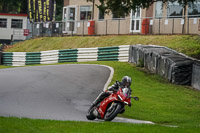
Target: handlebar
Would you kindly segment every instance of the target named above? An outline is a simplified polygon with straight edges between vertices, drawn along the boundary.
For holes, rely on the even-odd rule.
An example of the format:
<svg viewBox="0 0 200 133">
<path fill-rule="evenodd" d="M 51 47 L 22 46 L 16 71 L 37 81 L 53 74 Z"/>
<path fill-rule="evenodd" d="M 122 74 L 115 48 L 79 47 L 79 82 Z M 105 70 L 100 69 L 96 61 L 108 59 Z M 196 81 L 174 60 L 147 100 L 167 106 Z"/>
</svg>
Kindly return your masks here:
<svg viewBox="0 0 200 133">
<path fill-rule="evenodd" d="M 137 97 L 129 97 L 132 98 L 137 101 L 139 101 L 139 98 Z"/>
</svg>

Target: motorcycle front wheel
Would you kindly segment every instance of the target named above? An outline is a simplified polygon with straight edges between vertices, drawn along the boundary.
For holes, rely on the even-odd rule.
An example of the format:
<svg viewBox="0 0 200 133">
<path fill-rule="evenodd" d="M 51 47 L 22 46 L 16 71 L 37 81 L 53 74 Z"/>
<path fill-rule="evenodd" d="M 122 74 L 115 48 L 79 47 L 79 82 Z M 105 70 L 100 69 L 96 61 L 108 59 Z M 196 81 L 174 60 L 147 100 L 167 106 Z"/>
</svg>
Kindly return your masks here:
<svg viewBox="0 0 200 133">
<path fill-rule="evenodd" d="M 122 105 L 120 103 L 116 103 L 117 105 L 112 108 L 108 110 L 107 111 L 104 117 L 104 120 L 107 121 L 112 121 L 118 114 L 121 110 Z"/>
<path fill-rule="evenodd" d="M 96 118 L 93 114 L 93 112 L 95 108 L 96 107 L 92 107 L 92 105 L 89 109 L 87 114 L 86 117 L 88 120 L 94 120 Z"/>
</svg>

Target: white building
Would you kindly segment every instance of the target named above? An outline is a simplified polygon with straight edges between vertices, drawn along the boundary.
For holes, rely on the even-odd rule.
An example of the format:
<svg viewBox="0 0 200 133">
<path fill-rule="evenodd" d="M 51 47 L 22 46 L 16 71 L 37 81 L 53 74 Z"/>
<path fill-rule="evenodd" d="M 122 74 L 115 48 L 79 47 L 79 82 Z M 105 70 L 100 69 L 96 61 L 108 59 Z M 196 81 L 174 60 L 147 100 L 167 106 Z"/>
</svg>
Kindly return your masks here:
<svg viewBox="0 0 200 133">
<path fill-rule="evenodd" d="M 14 41 L 18 41 L 25 40 L 26 38 L 26 36 L 24 36 L 24 30 L 27 29 L 27 23 L 28 19 L 27 18 L 27 14 L 14 14 L 0 13 L 0 43 L 4 43 L 9 44 L 11 42 L 11 38 L 13 38 Z M 12 35 L 13 37 L 11 37 Z"/>
</svg>

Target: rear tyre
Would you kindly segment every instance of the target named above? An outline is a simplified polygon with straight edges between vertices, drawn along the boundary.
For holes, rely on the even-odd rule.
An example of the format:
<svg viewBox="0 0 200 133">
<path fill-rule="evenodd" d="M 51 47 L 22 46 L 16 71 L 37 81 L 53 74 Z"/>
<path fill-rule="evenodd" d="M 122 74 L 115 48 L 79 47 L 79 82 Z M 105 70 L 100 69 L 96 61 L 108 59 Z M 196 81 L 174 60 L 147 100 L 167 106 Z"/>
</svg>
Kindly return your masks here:
<svg viewBox="0 0 200 133">
<path fill-rule="evenodd" d="M 118 103 L 117 104 L 117 105 L 110 110 L 106 112 L 105 117 L 104 115 L 104 120 L 107 121 L 112 121 L 118 114 L 121 110 L 122 105 Z"/>
<path fill-rule="evenodd" d="M 88 120 L 94 120 L 96 118 L 93 114 L 93 112 L 95 108 L 96 107 L 91 106 L 89 109 L 87 114 L 86 117 Z"/>
</svg>

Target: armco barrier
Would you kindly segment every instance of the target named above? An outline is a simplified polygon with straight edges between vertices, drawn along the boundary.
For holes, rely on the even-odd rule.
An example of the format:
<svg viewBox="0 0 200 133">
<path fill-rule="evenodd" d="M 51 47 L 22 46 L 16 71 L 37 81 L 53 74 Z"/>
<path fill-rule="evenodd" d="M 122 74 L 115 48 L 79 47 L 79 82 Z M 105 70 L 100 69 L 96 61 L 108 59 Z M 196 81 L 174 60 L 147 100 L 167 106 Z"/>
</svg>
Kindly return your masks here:
<svg viewBox="0 0 200 133">
<path fill-rule="evenodd" d="M 2 57 L 2 63 L 3 65 L 12 66 L 13 64 L 13 53 L 5 52 L 3 52 Z"/>
<path fill-rule="evenodd" d="M 77 61 L 80 62 L 95 61 L 97 61 L 98 55 L 98 48 L 79 48 L 78 51 Z"/>
<path fill-rule="evenodd" d="M 193 60 L 192 60 L 177 52 L 168 48 L 159 46 L 151 45 L 134 45 L 130 47 L 129 59 L 129 63 L 130 62 L 137 64 L 143 62 L 143 64 L 145 68 L 153 73 L 156 73 L 164 77 L 174 84 L 187 85 L 191 85 L 192 71 Z"/>
<path fill-rule="evenodd" d="M 76 49 L 56 50 L 47 51 L 35 52 L 26 52 L 28 53 L 22 52 L 3 52 L 3 59 L 2 61 L 3 65 L 16 66 L 20 66 L 38 64 L 49 64 L 67 62 L 77 62 L 96 61 L 111 61 L 109 60 L 128 62 L 129 52 L 129 45 L 123 45 L 121 46 L 113 47 L 93 48 L 82 48 Z"/>
<path fill-rule="evenodd" d="M 200 90 L 200 60 L 199 62 L 195 62 L 193 65 L 192 79 L 192 87 L 197 89 Z"/>
<path fill-rule="evenodd" d="M 78 50 L 76 49 L 69 49 L 65 50 L 59 50 L 59 56 L 58 61 L 59 63 L 66 62 L 77 62 L 78 52 Z"/>
<path fill-rule="evenodd" d="M 26 53 L 26 65 L 29 65 L 40 64 L 41 57 L 41 53 L 39 52 L 28 52 L 30 53 Z"/>
<path fill-rule="evenodd" d="M 52 50 L 50 51 L 41 51 L 41 57 L 40 64 L 49 64 L 58 63 L 59 55 L 59 51 L 57 50 Z"/>
</svg>

